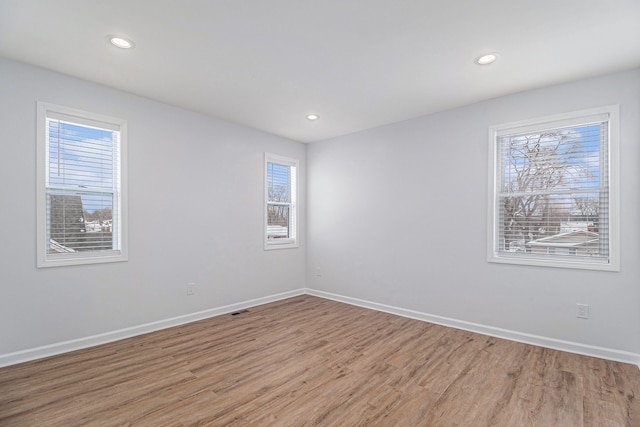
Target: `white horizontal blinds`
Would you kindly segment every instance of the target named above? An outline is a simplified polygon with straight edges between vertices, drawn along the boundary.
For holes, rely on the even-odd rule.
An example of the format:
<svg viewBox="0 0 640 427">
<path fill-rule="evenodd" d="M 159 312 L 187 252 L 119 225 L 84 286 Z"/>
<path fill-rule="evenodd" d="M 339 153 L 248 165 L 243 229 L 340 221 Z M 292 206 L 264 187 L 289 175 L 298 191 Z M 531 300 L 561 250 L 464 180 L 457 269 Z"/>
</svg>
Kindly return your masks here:
<svg viewBox="0 0 640 427">
<path fill-rule="evenodd" d="M 292 215 L 293 211 L 292 206 L 292 170 L 292 166 L 267 161 L 267 240 L 292 239 Z"/>
<path fill-rule="evenodd" d="M 46 120 L 46 169 L 46 203 L 48 254 L 80 252 L 110 251 L 119 250 L 119 219 L 120 133 L 117 126 L 50 112 Z"/>
<path fill-rule="evenodd" d="M 546 257 L 575 257 L 609 259 L 609 214 L 608 149 L 608 121 L 604 119 L 539 131 L 530 130 L 511 133 L 504 131 L 497 137 L 500 163 L 497 202 L 499 236 L 498 241 L 498 251 L 504 254 L 524 252 Z"/>
</svg>

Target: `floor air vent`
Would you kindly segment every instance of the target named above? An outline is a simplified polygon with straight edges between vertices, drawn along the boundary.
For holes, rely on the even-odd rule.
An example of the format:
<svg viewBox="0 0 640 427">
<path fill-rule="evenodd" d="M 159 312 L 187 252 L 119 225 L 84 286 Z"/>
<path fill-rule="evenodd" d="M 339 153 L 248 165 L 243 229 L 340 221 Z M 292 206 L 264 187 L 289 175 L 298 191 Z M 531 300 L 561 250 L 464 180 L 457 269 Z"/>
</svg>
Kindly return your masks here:
<svg viewBox="0 0 640 427">
<path fill-rule="evenodd" d="M 232 316 L 236 316 L 242 314 L 247 313 L 250 311 L 246 309 L 245 310 L 241 310 L 236 312 L 231 313 Z"/>
</svg>

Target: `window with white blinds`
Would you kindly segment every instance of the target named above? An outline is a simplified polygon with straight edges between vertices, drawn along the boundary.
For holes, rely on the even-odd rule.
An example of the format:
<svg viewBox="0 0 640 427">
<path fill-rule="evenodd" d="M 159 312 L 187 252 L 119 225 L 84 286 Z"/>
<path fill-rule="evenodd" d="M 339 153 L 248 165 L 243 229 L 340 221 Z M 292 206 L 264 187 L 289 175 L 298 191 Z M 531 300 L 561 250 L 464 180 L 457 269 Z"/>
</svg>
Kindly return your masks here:
<svg viewBox="0 0 640 427">
<path fill-rule="evenodd" d="M 491 169 L 490 234 L 489 261 L 524 264 L 612 270 L 619 270 L 617 202 L 618 139 L 617 134 L 617 107 L 608 107 L 537 120 L 491 127 L 490 132 Z"/>
<path fill-rule="evenodd" d="M 38 103 L 38 247 L 38 267 L 121 261 L 126 260 L 125 208 L 123 162 L 126 144 L 126 121 L 44 103 Z"/>
<path fill-rule="evenodd" d="M 265 249 L 297 247 L 297 206 L 296 202 L 297 194 L 297 178 L 298 160 L 292 159 L 267 153 L 265 153 Z"/>
</svg>

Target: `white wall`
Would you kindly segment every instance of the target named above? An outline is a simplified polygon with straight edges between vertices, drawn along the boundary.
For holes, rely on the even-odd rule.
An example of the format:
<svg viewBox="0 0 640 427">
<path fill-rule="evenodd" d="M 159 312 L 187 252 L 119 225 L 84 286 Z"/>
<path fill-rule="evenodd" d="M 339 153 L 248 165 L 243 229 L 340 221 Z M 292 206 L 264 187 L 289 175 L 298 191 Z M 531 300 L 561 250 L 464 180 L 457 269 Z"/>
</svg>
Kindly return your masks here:
<svg viewBox="0 0 640 427">
<path fill-rule="evenodd" d="M 0 125 L 2 146 L 0 231 L 0 355 L 73 340 L 303 288 L 305 280 L 305 193 L 306 147 L 301 144 L 101 86 L 0 58 Z M 124 263 L 36 269 L 36 212 L 36 101 L 43 101 L 126 119 L 129 127 L 129 261 Z M 295 249 L 263 251 L 263 160 L 266 151 L 300 159 L 300 247 Z M 186 282 L 196 282 L 196 295 L 186 296 Z"/>
<path fill-rule="evenodd" d="M 596 346 L 622 352 L 640 353 L 640 70 L 628 72 L 521 93 L 309 145 L 307 154 L 308 168 L 308 286 L 321 292 L 426 314 L 475 324 L 477 330 L 486 325 L 500 336 L 500 328 L 516 332 L 515 337 L 527 340 L 527 334 L 581 344 L 583 350 Z M 487 236 L 488 125 L 619 103 L 621 107 L 621 273 L 491 264 L 486 261 Z M 578 302 L 590 304 L 590 319 L 576 319 Z M 321 268 L 321 277 L 316 275 L 316 267 Z"/>
<path fill-rule="evenodd" d="M 0 58 L 0 124 L 2 143 L 0 231 L 4 238 L 0 248 L 0 361 L 17 362 L 24 350 L 27 357 L 45 354 L 29 350 L 63 343 L 120 330 L 293 291 L 307 287 L 323 293 L 406 310 L 478 326 L 515 331 L 515 338 L 529 334 L 622 352 L 640 352 L 640 70 L 513 95 L 307 146 L 108 88 Z M 617 273 L 491 264 L 486 262 L 487 183 L 487 129 L 488 125 L 617 103 L 621 105 L 622 272 Z M 36 269 L 35 194 L 36 104 L 38 100 L 127 119 L 129 123 L 129 185 L 130 255 L 127 263 Z M 300 248 L 275 251 L 262 250 L 263 155 L 266 151 L 300 159 Z M 590 320 L 576 319 L 576 302 L 591 304 Z M 186 282 L 196 282 L 196 296 L 186 296 Z"/>
</svg>

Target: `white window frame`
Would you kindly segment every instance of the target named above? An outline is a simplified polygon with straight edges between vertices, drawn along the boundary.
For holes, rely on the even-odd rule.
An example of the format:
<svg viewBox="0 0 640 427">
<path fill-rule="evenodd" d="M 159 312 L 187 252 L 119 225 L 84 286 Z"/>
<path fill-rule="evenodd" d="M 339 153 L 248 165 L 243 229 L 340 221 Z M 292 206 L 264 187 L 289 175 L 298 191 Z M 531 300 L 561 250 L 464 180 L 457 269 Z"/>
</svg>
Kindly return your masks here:
<svg viewBox="0 0 640 427">
<path fill-rule="evenodd" d="M 122 119 L 93 113 L 67 107 L 39 101 L 37 105 L 37 200 L 36 204 L 37 212 L 37 268 L 117 262 L 127 261 L 128 255 L 127 172 L 127 121 Z M 49 139 L 47 133 L 47 118 L 64 117 L 68 122 L 120 131 L 119 146 L 115 151 L 114 157 L 119 155 L 119 161 L 114 162 L 114 193 L 113 209 L 114 213 L 112 233 L 116 248 L 112 250 L 49 254 L 47 249 L 50 243 L 47 233 L 47 199 Z"/>
<path fill-rule="evenodd" d="M 488 262 L 552 267 L 612 271 L 620 271 L 620 234 L 619 189 L 620 184 L 619 169 L 619 104 L 603 107 L 583 110 L 493 126 L 489 127 L 488 223 L 487 232 L 488 249 L 487 254 Z M 609 207 L 608 205 L 609 221 L 608 235 L 609 255 L 608 260 L 598 259 L 562 257 L 554 258 L 526 252 L 508 253 L 499 250 L 499 214 L 498 197 L 500 181 L 499 173 L 500 157 L 498 146 L 500 136 L 524 132 L 534 132 L 585 124 L 593 117 L 601 119 L 605 118 L 608 122 L 608 154 L 607 158 Z"/>
<path fill-rule="evenodd" d="M 297 189 L 298 187 L 297 182 L 299 174 L 299 160 L 270 153 L 265 153 L 264 160 L 264 224 L 263 228 L 264 238 L 264 250 L 295 248 L 299 247 L 298 238 L 298 204 L 297 206 L 298 194 Z M 277 239 L 268 239 L 268 206 L 274 203 L 269 201 L 268 192 L 268 163 L 273 163 L 290 167 L 290 179 L 291 203 L 286 203 L 289 207 L 289 238 Z"/>
</svg>

